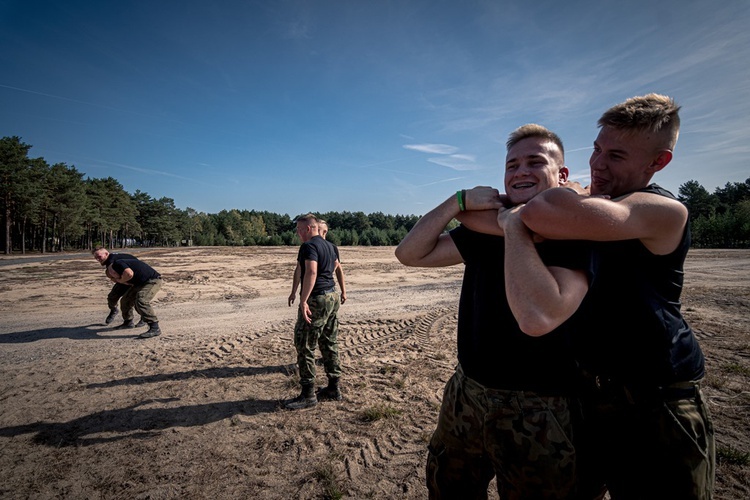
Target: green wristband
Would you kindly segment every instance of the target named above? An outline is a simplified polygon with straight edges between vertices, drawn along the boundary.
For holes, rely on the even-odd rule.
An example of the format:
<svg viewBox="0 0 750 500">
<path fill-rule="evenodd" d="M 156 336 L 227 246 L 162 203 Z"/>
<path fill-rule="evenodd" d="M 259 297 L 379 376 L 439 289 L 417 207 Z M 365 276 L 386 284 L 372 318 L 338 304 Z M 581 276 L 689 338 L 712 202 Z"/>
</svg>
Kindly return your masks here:
<svg viewBox="0 0 750 500">
<path fill-rule="evenodd" d="M 464 190 L 460 190 L 456 192 L 457 201 L 458 203 L 459 209 L 461 212 L 465 211 L 464 198 L 463 200 Z"/>
</svg>

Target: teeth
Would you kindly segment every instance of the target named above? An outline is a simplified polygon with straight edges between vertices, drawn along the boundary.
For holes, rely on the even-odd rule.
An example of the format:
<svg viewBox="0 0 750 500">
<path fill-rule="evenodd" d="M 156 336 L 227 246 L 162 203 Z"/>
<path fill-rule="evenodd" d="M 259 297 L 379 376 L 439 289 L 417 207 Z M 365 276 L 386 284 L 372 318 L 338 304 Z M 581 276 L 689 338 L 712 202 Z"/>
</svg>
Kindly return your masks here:
<svg viewBox="0 0 750 500">
<path fill-rule="evenodd" d="M 513 187 L 517 189 L 531 187 L 535 184 L 531 183 L 518 183 L 520 184 L 515 184 Z"/>
</svg>

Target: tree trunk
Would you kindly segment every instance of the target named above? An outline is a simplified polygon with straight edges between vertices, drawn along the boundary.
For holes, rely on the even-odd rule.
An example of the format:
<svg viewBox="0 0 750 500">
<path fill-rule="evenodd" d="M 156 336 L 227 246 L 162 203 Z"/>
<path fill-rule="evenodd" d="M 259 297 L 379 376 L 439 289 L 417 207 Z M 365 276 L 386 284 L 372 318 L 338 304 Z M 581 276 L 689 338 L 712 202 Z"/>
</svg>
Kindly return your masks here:
<svg viewBox="0 0 750 500">
<path fill-rule="evenodd" d="M 25 242 L 26 234 L 26 225 L 27 217 L 24 217 L 22 221 L 21 234 L 21 242 L 22 254 L 25 255 L 26 253 L 26 240 Z"/>
<path fill-rule="evenodd" d="M 5 241 L 5 254 L 8 255 L 12 253 L 11 228 L 11 219 L 10 200 L 6 199 L 5 222 L 5 230 L 6 234 Z"/>
</svg>

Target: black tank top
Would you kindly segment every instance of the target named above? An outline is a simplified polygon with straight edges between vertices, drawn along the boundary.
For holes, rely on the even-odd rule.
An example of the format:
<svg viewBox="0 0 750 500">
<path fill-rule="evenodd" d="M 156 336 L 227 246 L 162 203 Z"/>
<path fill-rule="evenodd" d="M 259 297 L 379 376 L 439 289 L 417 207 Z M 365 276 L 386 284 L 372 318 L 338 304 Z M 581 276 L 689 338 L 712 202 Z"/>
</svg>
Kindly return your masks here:
<svg viewBox="0 0 750 500">
<path fill-rule="evenodd" d="M 675 251 L 667 255 L 653 255 L 638 239 L 597 243 L 594 247 L 594 277 L 588 294 L 576 317 L 577 327 L 573 336 L 576 355 L 582 368 L 594 374 L 605 375 L 624 383 L 646 388 L 668 385 L 675 382 L 700 379 L 704 374 L 704 356 L 693 331 L 682 316 L 680 299 L 683 283 L 683 266 L 690 244 L 689 224 L 686 226 L 681 243 Z M 675 199 L 674 195 L 655 184 L 638 191 Z"/>
</svg>

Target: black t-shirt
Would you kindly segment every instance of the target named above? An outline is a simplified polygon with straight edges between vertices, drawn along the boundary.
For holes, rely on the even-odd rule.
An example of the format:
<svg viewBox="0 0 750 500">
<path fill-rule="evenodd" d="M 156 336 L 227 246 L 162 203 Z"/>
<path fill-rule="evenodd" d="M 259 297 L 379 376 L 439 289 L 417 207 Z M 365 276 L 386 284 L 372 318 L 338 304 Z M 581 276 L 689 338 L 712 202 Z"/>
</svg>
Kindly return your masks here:
<svg viewBox="0 0 750 500">
<path fill-rule="evenodd" d="M 667 255 L 653 255 L 638 239 L 596 243 L 594 248 L 595 276 L 587 296 L 575 320 L 581 324 L 574 338 L 574 344 L 583 368 L 594 374 L 605 375 L 624 383 L 648 389 L 681 381 L 695 380 L 704 376 L 704 357 L 694 333 L 682 315 L 680 298 L 683 284 L 683 265 L 690 246 L 689 224 L 686 226 L 681 243 L 675 251 Z M 639 191 L 674 198 L 673 194 L 653 184 Z"/>
<path fill-rule="evenodd" d="M 122 259 L 138 259 L 130 254 L 124 253 L 109 253 L 108 257 L 102 264 L 102 266 L 108 266 L 112 264 L 117 260 Z"/>
<path fill-rule="evenodd" d="M 316 295 L 333 288 L 334 284 L 333 273 L 335 269 L 335 263 L 337 256 L 333 245 L 318 235 L 314 237 L 300 246 L 298 256 L 301 272 L 301 282 L 304 286 L 305 271 L 306 271 L 305 260 L 317 261 L 317 274 L 315 283 L 313 287 L 311 295 Z"/>
<path fill-rule="evenodd" d="M 459 306 L 458 329 L 458 359 L 467 376 L 491 388 L 511 390 L 526 390 L 550 394 L 562 394 L 572 389 L 575 367 L 566 323 L 544 336 L 532 337 L 522 332 L 508 305 L 505 289 L 504 264 L 504 238 L 475 232 L 460 226 L 449 233 L 466 263 Z M 546 265 L 590 271 L 590 245 L 584 242 L 547 240 L 536 247 Z"/>
<path fill-rule="evenodd" d="M 137 259 L 117 259 L 112 265 L 112 269 L 116 272 L 121 275 L 125 269 L 131 269 L 135 275 L 127 282 L 132 285 L 140 285 L 145 283 L 150 280 L 161 278 L 160 274 L 147 264 Z"/>
</svg>

